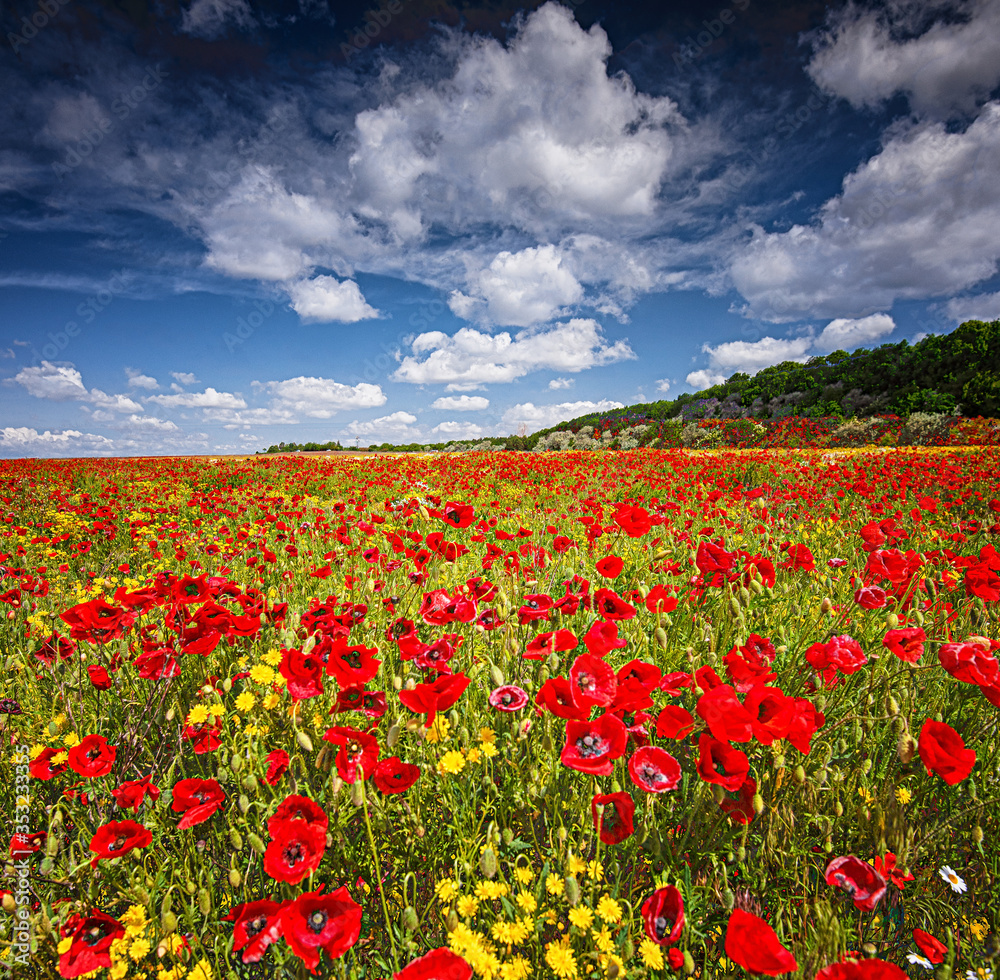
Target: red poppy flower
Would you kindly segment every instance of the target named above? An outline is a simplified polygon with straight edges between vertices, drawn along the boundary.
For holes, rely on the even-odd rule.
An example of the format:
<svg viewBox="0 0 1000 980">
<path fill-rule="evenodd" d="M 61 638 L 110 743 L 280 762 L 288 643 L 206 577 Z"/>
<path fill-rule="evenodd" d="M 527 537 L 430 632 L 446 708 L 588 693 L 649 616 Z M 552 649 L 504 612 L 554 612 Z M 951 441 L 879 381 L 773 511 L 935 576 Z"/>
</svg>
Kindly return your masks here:
<svg viewBox="0 0 1000 980">
<path fill-rule="evenodd" d="M 268 768 L 264 778 L 268 785 L 275 786 L 288 769 L 290 760 L 288 753 L 284 750 L 278 749 L 273 751 L 266 756 L 266 760 L 268 764 Z"/>
<path fill-rule="evenodd" d="M 51 760 L 65 750 L 47 746 L 29 765 L 29 772 L 32 777 L 45 781 L 49 780 L 65 772 L 67 768 L 67 762 L 53 764 Z"/>
<path fill-rule="evenodd" d="M 111 966 L 110 947 L 114 940 L 125 934 L 125 928 L 116 920 L 97 909 L 86 916 L 73 914 L 60 929 L 61 938 L 71 938 L 71 946 L 59 957 L 59 970 L 61 977 L 70 979 Z"/>
<path fill-rule="evenodd" d="M 939 661 L 946 671 L 961 682 L 985 686 L 995 685 L 1000 679 L 1000 667 L 995 657 L 988 648 L 974 642 L 942 644 L 938 652 Z"/>
<path fill-rule="evenodd" d="M 699 758 L 697 766 L 698 773 L 706 782 L 719 784 L 731 792 L 737 791 L 743 783 L 749 771 L 749 761 L 744 753 L 731 747 L 728 743 L 719 741 L 706 734 L 702 734 L 699 739 Z"/>
<path fill-rule="evenodd" d="M 637 614 L 636 608 L 627 602 L 611 589 L 598 589 L 594 596 L 594 607 L 600 616 L 609 621 L 620 621 L 634 618 Z"/>
<path fill-rule="evenodd" d="M 676 788 L 680 781 L 682 775 L 680 766 L 676 759 L 660 747 L 646 745 L 637 749 L 629 759 L 628 770 L 633 782 L 647 793 L 662 793 Z"/>
<path fill-rule="evenodd" d="M 290 795 L 280 804 L 274 814 L 268 819 L 268 833 L 275 837 L 281 825 L 287 821 L 294 820 L 301 821 L 319 828 L 325 834 L 328 828 L 329 820 L 322 808 L 311 798 L 299 795 Z"/>
<path fill-rule="evenodd" d="M 729 918 L 724 945 L 726 956 L 749 972 L 775 976 L 796 971 L 798 964 L 791 952 L 781 945 L 773 928 L 764 920 L 741 909 L 734 909 Z"/>
<path fill-rule="evenodd" d="M 736 697 L 734 689 L 729 685 L 720 685 L 702 694 L 696 705 L 696 710 L 700 717 L 705 720 L 713 736 L 721 741 L 749 742 L 753 736 L 753 718 Z"/>
<path fill-rule="evenodd" d="M 612 845 L 619 843 L 634 833 L 634 820 L 635 804 L 630 795 L 622 792 L 607 794 L 596 794 L 592 800 L 592 815 L 595 827 L 603 844 Z M 603 814 L 598 814 L 598 806 L 604 806 Z"/>
<path fill-rule="evenodd" d="M 288 692 L 296 701 L 315 697 L 325 693 L 322 678 L 324 667 L 322 660 L 311 653 L 304 653 L 300 648 L 282 649 L 282 660 L 278 671 L 286 679 Z"/>
<path fill-rule="evenodd" d="M 269 946 L 280 938 L 280 918 L 284 906 L 269 899 L 235 905 L 221 921 L 233 921 L 233 952 L 237 953 L 243 950 L 241 957 L 242 963 L 256 963 L 260 961 Z"/>
<path fill-rule="evenodd" d="M 160 796 L 160 790 L 152 784 L 149 775 L 139 780 L 123 782 L 120 786 L 110 792 L 121 809 L 132 809 L 135 814 L 147 795 L 154 804 Z"/>
<path fill-rule="evenodd" d="M 686 737 L 694 728 L 694 718 L 687 710 L 679 706 L 667 705 L 662 708 L 658 714 L 655 731 L 657 736 L 662 738 L 679 739 Z"/>
<path fill-rule="evenodd" d="M 491 706 L 498 710 L 505 712 L 512 712 L 522 709 L 528 702 L 528 695 L 524 690 L 515 685 L 503 685 L 491 692 L 488 699 Z"/>
<path fill-rule="evenodd" d="M 976 752 L 972 749 L 967 749 L 961 736 L 948 725 L 928 718 L 923 725 L 918 740 L 918 750 L 920 757 L 928 771 L 940 776 L 947 784 L 953 785 L 967 778 L 976 762 Z"/>
<path fill-rule="evenodd" d="M 359 767 L 363 770 L 365 780 L 373 773 L 379 754 L 379 747 L 377 739 L 371 735 L 352 728 L 335 726 L 327 730 L 321 738 L 339 747 L 335 761 L 339 775 L 345 782 L 352 783 L 356 780 Z"/>
<path fill-rule="evenodd" d="M 326 832 L 319 825 L 296 819 L 280 821 L 272 832 L 272 839 L 267 846 L 263 860 L 264 871 L 274 880 L 297 884 L 319 866 L 326 849 Z"/>
<path fill-rule="evenodd" d="M 92 734 L 85 737 L 76 745 L 69 749 L 68 756 L 68 764 L 73 771 L 86 778 L 94 778 L 108 774 L 112 769 L 116 756 L 116 747 L 108 744 L 104 736 L 97 734 Z"/>
<path fill-rule="evenodd" d="M 346 887 L 342 887 L 324 896 L 318 891 L 304 893 L 283 909 L 280 918 L 281 932 L 294 954 L 302 959 L 307 969 L 314 974 L 319 963 L 319 951 L 324 950 L 331 959 L 337 959 L 354 946 L 360 935 L 362 908 L 351 899 Z"/>
<path fill-rule="evenodd" d="M 625 647 L 627 643 L 626 639 L 619 637 L 617 622 L 598 621 L 594 622 L 584 637 L 584 643 L 589 653 L 598 657 L 604 657 L 613 650 Z"/>
<path fill-rule="evenodd" d="M 679 939 L 685 922 L 683 897 L 675 886 L 666 886 L 658 889 L 645 899 L 641 907 L 641 913 L 646 934 L 651 940 L 660 945 L 671 945 Z"/>
<path fill-rule="evenodd" d="M 553 652 L 559 652 L 575 649 L 579 642 L 575 634 L 570 629 L 558 629 L 560 630 L 538 633 L 528 645 L 523 655 L 523 659 L 534 660 L 541 660 L 546 658 Z"/>
<path fill-rule="evenodd" d="M 413 713 L 427 713 L 426 726 L 432 725 L 437 712 L 448 710 L 456 703 L 470 683 L 470 678 L 462 673 L 440 676 L 432 683 L 417 684 L 413 690 L 402 690 L 399 694 L 399 701 Z"/>
<path fill-rule="evenodd" d="M 949 948 L 933 936 L 915 927 L 912 932 L 914 940 L 923 955 L 933 964 L 939 964 L 943 962 Z"/>
<path fill-rule="evenodd" d="M 884 647 L 900 659 L 910 663 L 918 663 L 924 652 L 924 643 L 927 638 L 924 630 L 918 627 L 894 629 L 887 631 L 882 641 Z"/>
<path fill-rule="evenodd" d="M 834 858 L 828 865 L 825 871 L 825 879 L 828 884 L 841 887 L 851 893 L 856 907 L 863 911 L 872 911 L 885 895 L 887 886 L 884 878 L 869 864 L 852 855 Z"/>
<path fill-rule="evenodd" d="M 416 765 L 403 762 L 396 756 L 379 760 L 373 774 L 374 785 L 384 794 L 402 793 L 409 789 L 420 776 L 420 768 Z"/>
<path fill-rule="evenodd" d="M 634 538 L 640 537 L 648 533 L 652 526 L 652 521 L 648 512 L 640 506 L 628 505 L 622 505 L 613 518 L 615 522 L 629 537 Z"/>
<path fill-rule="evenodd" d="M 173 811 L 184 814 L 178 823 L 178 829 L 186 829 L 204 822 L 222 806 L 225 801 L 225 794 L 218 782 L 213 779 L 189 778 L 174 784 L 171 805 Z"/>
<path fill-rule="evenodd" d="M 402 970 L 393 974 L 393 980 L 469 980 L 472 976 L 472 968 L 462 957 L 445 947 L 433 950 L 412 961 Z"/>
<path fill-rule="evenodd" d="M 582 707 L 607 707 L 614 700 L 617 684 L 615 672 L 607 663 L 598 657 L 588 653 L 577 657 L 569 670 L 570 689 L 574 703 Z"/>
<path fill-rule="evenodd" d="M 906 980 L 907 974 L 896 965 L 877 959 L 867 959 L 859 961 L 847 960 L 832 964 L 818 971 L 815 976 L 815 980 Z"/>
<path fill-rule="evenodd" d="M 562 763 L 572 769 L 597 775 L 609 775 L 613 770 L 613 761 L 624 754 L 628 737 L 627 729 L 622 721 L 613 715 L 605 714 L 592 721 L 568 720 L 566 724 L 566 743 L 561 754 Z"/>
<path fill-rule="evenodd" d="M 614 555 L 609 555 L 595 562 L 595 568 L 598 573 L 604 577 L 610 579 L 614 579 L 618 577 L 622 571 L 624 566 L 622 559 Z"/>
<path fill-rule="evenodd" d="M 565 677 L 560 676 L 548 679 L 537 692 L 534 703 L 540 708 L 547 710 L 561 718 L 583 720 L 588 718 L 590 713 L 589 709 L 574 702 L 569 679 Z"/>
<path fill-rule="evenodd" d="M 145 848 L 152 842 L 152 834 L 146 827 L 131 820 L 124 821 L 112 821 L 98 828 L 91 840 L 90 849 L 96 853 L 90 862 L 93 869 L 99 860 L 120 857 L 135 848 Z"/>
</svg>

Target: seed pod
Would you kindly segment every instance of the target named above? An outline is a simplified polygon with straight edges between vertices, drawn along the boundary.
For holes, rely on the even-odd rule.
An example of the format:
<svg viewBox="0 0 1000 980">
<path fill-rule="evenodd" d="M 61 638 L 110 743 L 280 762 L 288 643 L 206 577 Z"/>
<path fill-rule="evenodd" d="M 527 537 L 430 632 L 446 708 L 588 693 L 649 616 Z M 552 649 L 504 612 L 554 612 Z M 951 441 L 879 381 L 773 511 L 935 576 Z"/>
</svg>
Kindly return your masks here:
<svg viewBox="0 0 1000 980">
<path fill-rule="evenodd" d="M 654 632 L 654 638 L 657 645 L 663 650 L 667 649 L 668 641 L 666 632 L 662 626 L 658 626 Z"/>
<path fill-rule="evenodd" d="M 495 852 L 491 846 L 487 846 L 481 855 L 479 863 L 480 869 L 483 875 L 489 879 L 493 879 L 497 872 L 497 861 Z"/>
<path fill-rule="evenodd" d="M 241 874 L 238 869 L 231 868 L 228 873 L 228 880 L 231 887 L 235 889 L 240 887 L 242 879 Z"/>
<path fill-rule="evenodd" d="M 386 744 L 388 748 L 394 748 L 398 741 L 400 733 L 400 726 L 398 723 L 394 723 L 388 730 L 386 738 Z"/>
<path fill-rule="evenodd" d="M 565 893 L 567 900 L 571 906 L 576 906 L 579 902 L 581 897 L 579 885 L 576 877 L 571 875 L 565 879 Z"/>
<path fill-rule="evenodd" d="M 201 888 L 198 892 L 198 907 L 204 917 L 211 913 L 212 905 L 210 891 L 206 888 Z"/>
<path fill-rule="evenodd" d="M 302 731 L 296 731 L 296 740 L 301 748 L 306 752 L 313 752 L 313 744 L 308 734 Z"/>
<path fill-rule="evenodd" d="M 230 826 L 229 833 L 229 838 L 234 850 L 238 851 L 242 850 L 243 842 L 241 835 L 235 826 Z"/>
<path fill-rule="evenodd" d="M 177 917 L 173 912 L 168 911 L 161 914 L 161 931 L 164 936 L 172 934 L 177 929 Z"/>
<path fill-rule="evenodd" d="M 500 687 L 504 685 L 505 681 L 503 673 L 496 665 L 491 663 L 489 672 L 490 672 L 491 679 L 495 687 Z"/>
<path fill-rule="evenodd" d="M 261 856 L 266 852 L 266 847 L 261 838 L 255 833 L 250 832 L 247 836 L 247 839 L 252 849 Z"/>
<path fill-rule="evenodd" d="M 259 786 L 258 780 L 252 773 L 248 773 L 243 779 L 241 783 L 244 790 L 248 793 L 256 793 Z"/>
</svg>

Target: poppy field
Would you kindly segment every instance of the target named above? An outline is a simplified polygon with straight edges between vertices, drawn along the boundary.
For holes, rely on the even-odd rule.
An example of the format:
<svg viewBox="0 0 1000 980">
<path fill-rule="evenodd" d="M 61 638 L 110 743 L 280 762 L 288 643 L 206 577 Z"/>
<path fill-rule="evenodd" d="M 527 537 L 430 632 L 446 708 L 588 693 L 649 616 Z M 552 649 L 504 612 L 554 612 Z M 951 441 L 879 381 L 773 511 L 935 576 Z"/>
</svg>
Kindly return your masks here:
<svg viewBox="0 0 1000 980">
<path fill-rule="evenodd" d="M 312 458 L 0 461 L 0 808 L 4 823 L 0 961 L 15 977 L 188 980 L 329 977 L 411 980 L 791 976 L 834 980 L 924 977 L 992 979 L 1000 954 L 1000 663 L 1000 447 L 508 453 Z"/>
</svg>

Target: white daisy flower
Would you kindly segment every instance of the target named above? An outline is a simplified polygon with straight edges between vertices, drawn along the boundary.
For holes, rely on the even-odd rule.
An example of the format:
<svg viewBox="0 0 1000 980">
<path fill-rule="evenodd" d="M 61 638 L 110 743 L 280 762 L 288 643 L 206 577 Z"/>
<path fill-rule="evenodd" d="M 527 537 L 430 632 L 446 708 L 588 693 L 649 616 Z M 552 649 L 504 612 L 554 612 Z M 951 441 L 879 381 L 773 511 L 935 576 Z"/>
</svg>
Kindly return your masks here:
<svg viewBox="0 0 1000 980">
<path fill-rule="evenodd" d="M 967 889 L 965 881 L 949 866 L 945 866 L 938 870 L 943 880 L 949 884 L 954 892 L 959 893 L 964 893 Z"/>
<path fill-rule="evenodd" d="M 933 964 L 928 959 L 915 952 L 909 953 L 907 958 L 909 963 L 913 964 L 917 964 L 927 969 L 933 969 Z"/>
</svg>

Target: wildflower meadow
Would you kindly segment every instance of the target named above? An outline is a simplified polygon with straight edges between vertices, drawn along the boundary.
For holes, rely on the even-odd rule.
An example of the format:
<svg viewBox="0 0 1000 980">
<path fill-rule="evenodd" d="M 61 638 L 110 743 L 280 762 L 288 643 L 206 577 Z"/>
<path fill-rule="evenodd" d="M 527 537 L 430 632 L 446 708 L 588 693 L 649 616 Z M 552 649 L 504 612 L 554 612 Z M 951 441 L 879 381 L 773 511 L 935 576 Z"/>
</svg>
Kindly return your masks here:
<svg viewBox="0 0 1000 980">
<path fill-rule="evenodd" d="M 1000 447 L 579 452 L 0 462 L 0 618 L 3 859 L 0 961 L 16 979 L 183 980 L 328 977 L 409 980 L 789 976 L 834 980 L 922 977 L 991 979 L 999 961 L 1000 559 Z"/>
</svg>

